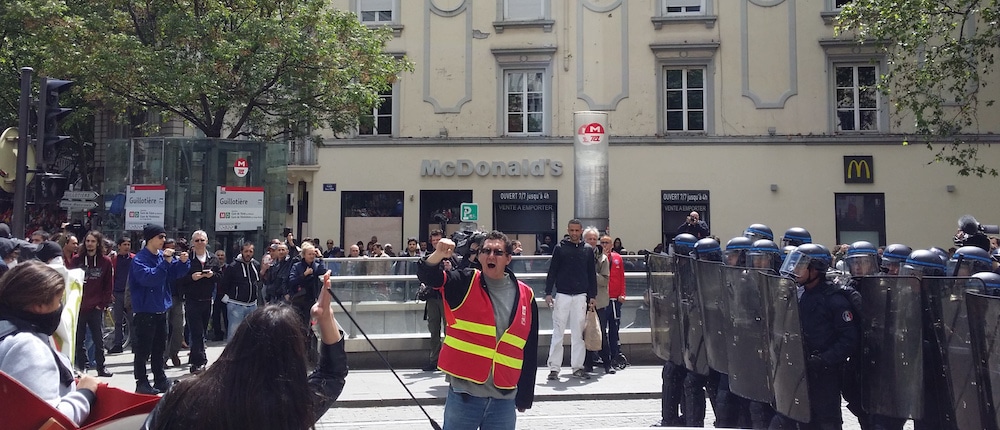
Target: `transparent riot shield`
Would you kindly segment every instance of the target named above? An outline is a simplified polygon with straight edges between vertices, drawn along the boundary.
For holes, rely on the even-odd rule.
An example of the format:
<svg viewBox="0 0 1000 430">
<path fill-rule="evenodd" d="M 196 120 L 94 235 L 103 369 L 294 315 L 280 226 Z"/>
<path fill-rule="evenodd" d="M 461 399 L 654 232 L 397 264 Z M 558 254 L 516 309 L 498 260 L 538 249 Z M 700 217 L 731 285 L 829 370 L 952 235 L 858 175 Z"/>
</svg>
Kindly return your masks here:
<svg viewBox="0 0 1000 430">
<path fill-rule="evenodd" d="M 972 349 L 965 301 L 967 289 L 972 288 L 978 291 L 982 291 L 983 286 L 980 280 L 973 278 L 939 277 L 925 277 L 922 281 L 927 310 L 931 319 L 934 335 L 946 386 L 947 410 L 958 429 L 985 429 L 982 421 L 976 377 L 976 367 L 972 355 Z"/>
<path fill-rule="evenodd" d="M 922 308 L 920 279 L 913 277 L 892 276 L 856 278 L 855 286 L 864 299 L 859 323 L 862 328 L 862 350 L 860 360 L 860 383 L 863 388 L 863 404 L 867 412 L 895 418 L 919 419 L 923 418 L 924 402 L 923 358 L 922 349 L 923 334 L 921 314 Z"/>
<path fill-rule="evenodd" d="M 787 417 L 799 422 L 808 423 L 811 417 L 803 339 L 798 311 L 797 286 L 789 279 L 763 273 L 765 282 L 769 346 L 771 368 L 769 372 L 773 390 L 775 410 Z"/>
<path fill-rule="evenodd" d="M 700 260 L 696 262 L 698 291 L 705 328 L 704 334 L 709 366 L 718 372 L 728 374 L 727 344 L 729 340 L 726 329 L 730 324 L 723 291 L 722 272 L 723 263 Z"/>
<path fill-rule="evenodd" d="M 709 375 L 709 365 L 704 338 L 704 326 L 700 299 L 697 289 L 697 282 L 695 272 L 695 259 L 685 256 L 676 256 L 675 264 L 675 274 L 678 278 L 679 283 L 680 307 L 680 319 L 684 332 L 683 354 L 685 367 L 690 371 L 704 375 Z"/>
<path fill-rule="evenodd" d="M 759 270 L 727 266 L 722 268 L 726 306 L 730 313 L 729 338 L 727 345 L 727 353 L 731 359 L 729 363 L 729 382 L 731 391 L 741 397 L 759 402 L 770 403 L 775 399 L 770 378 L 770 363 L 767 320 L 765 301 L 766 292 L 761 282 Z"/>
<path fill-rule="evenodd" d="M 647 278 L 650 291 L 650 316 L 652 336 L 652 345 L 654 353 L 663 360 L 671 362 L 679 366 L 684 366 L 683 349 L 683 335 L 678 306 L 679 300 L 678 290 L 680 277 L 671 272 L 676 265 L 671 264 L 671 256 L 655 254 L 648 255 Z"/>
<path fill-rule="evenodd" d="M 969 292 L 966 297 L 967 308 L 972 342 L 973 357 L 976 364 L 979 384 L 980 404 L 985 429 L 994 430 L 1000 429 L 1000 416 L 997 409 L 1000 404 L 1000 297 Z"/>
</svg>

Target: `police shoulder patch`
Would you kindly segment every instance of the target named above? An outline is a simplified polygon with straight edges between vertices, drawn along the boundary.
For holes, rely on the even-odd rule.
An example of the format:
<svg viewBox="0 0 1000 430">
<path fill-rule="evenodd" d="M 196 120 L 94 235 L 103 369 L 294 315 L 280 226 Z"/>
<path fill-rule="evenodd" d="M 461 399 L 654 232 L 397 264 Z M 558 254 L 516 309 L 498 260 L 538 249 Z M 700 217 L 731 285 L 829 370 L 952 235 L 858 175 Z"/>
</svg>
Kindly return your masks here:
<svg viewBox="0 0 1000 430">
<path fill-rule="evenodd" d="M 847 310 L 843 312 L 842 317 L 845 322 L 851 322 L 854 318 L 853 313 L 849 310 Z"/>
</svg>

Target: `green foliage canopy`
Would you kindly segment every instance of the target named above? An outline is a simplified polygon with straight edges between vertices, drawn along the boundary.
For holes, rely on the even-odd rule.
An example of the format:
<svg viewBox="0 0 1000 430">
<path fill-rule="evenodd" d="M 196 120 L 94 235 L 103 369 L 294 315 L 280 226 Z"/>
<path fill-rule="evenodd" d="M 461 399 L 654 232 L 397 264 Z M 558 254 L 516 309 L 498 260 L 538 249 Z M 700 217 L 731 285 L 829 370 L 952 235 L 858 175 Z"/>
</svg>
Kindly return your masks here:
<svg viewBox="0 0 1000 430">
<path fill-rule="evenodd" d="M 916 132 L 935 153 L 935 162 L 942 161 L 957 167 L 959 175 L 998 176 L 997 168 L 984 165 L 978 157 L 979 147 L 976 137 L 980 132 L 979 109 L 993 107 L 994 101 L 986 96 L 984 91 L 994 71 L 994 57 L 1000 44 L 1000 7 L 997 0 L 855 0 L 843 8 L 838 16 L 838 33 L 852 33 L 860 43 L 878 43 L 886 56 L 888 69 L 881 80 L 880 90 L 890 95 L 897 114 L 897 125 L 905 119 L 912 118 Z"/>
<path fill-rule="evenodd" d="M 51 30 L 62 34 L 51 38 L 51 72 L 86 80 L 86 98 L 107 107 L 122 108 L 136 105 L 178 115 L 210 137 L 236 138 L 244 136 L 266 140 L 304 135 L 321 127 L 341 132 L 356 126 L 360 114 L 378 104 L 378 92 L 388 90 L 398 74 L 412 68 L 408 61 L 383 52 L 391 33 L 387 28 L 371 29 L 360 23 L 355 13 L 331 9 L 325 0 L 65 0 L 69 10 L 61 25 Z"/>
</svg>

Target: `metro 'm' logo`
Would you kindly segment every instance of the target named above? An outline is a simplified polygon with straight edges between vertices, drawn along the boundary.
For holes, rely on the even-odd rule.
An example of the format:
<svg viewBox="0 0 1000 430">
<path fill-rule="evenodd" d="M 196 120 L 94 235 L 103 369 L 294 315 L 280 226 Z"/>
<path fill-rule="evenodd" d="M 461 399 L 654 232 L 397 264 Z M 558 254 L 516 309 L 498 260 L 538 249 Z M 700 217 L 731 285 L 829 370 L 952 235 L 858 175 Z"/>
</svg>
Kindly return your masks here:
<svg viewBox="0 0 1000 430">
<path fill-rule="evenodd" d="M 599 123 L 590 123 L 582 126 L 578 129 L 578 134 L 604 134 L 605 130 L 603 126 Z"/>
</svg>

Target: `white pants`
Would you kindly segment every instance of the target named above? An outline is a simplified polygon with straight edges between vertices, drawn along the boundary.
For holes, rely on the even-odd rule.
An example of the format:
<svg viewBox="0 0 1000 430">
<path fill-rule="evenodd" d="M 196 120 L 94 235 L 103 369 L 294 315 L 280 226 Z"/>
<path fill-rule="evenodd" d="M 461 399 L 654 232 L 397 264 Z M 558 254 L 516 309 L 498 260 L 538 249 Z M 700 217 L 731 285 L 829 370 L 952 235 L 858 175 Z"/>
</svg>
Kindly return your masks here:
<svg viewBox="0 0 1000 430">
<path fill-rule="evenodd" d="M 586 294 L 569 295 L 558 293 L 554 297 L 554 302 L 552 311 L 553 327 L 551 344 L 547 362 L 550 371 L 559 371 L 563 361 L 564 350 L 563 339 L 566 328 L 570 328 L 571 338 L 571 353 L 570 364 L 573 371 L 583 368 L 586 351 L 584 340 L 584 331 L 587 301 Z"/>
</svg>

